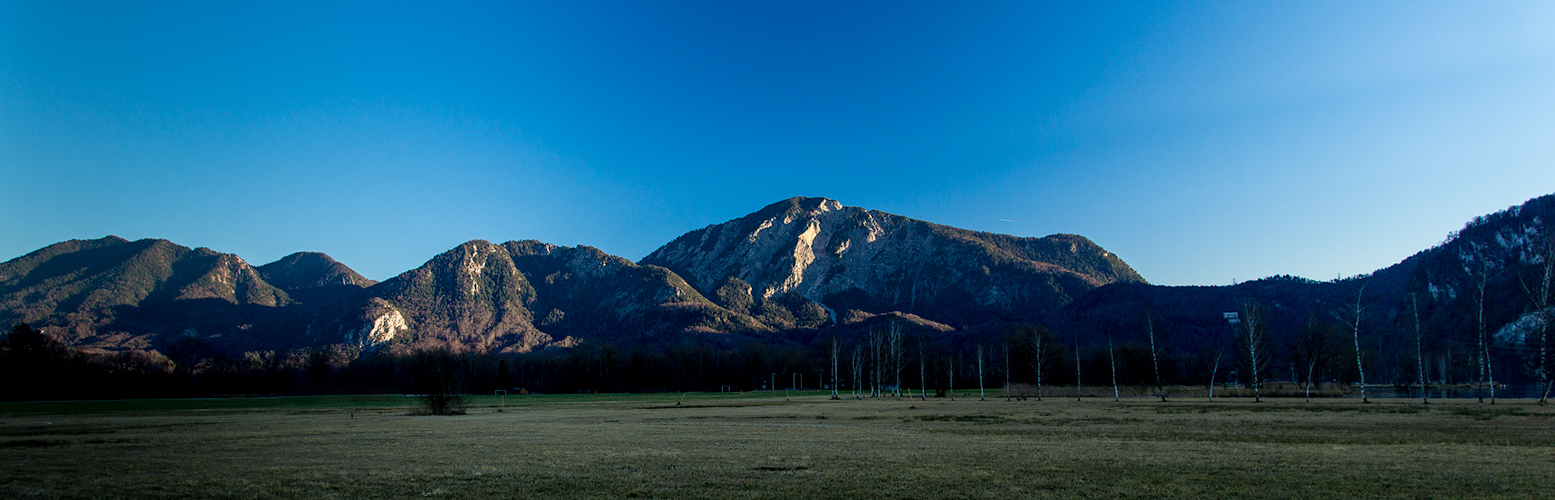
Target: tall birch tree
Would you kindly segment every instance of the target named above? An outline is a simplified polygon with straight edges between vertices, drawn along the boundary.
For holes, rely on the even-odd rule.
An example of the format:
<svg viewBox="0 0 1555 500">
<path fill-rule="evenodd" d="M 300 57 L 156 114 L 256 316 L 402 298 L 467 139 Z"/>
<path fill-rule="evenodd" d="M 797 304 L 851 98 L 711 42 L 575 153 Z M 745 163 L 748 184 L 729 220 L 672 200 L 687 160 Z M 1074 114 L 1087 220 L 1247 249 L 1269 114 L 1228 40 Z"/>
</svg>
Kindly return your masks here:
<svg viewBox="0 0 1555 500">
<path fill-rule="evenodd" d="M 839 384 L 839 371 L 840 352 L 841 348 L 840 341 L 836 335 L 832 335 L 831 340 L 830 364 L 832 381 L 831 388 L 832 390 L 831 399 L 835 400 L 840 399 Z"/>
<path fill-rule="evenodd" d="M 984 345 L 979 342 L 976 346 L 977 362 L 978 380 L 980 401 L 986 401 L 986 398 L 984 388 Z"/>
<path fill-rule="evenodd" d="M 1429 391 L 1425 371 L 1425 362 L 1423 354 L 1423 330 L 1420 320 L 1417 294 L 1410 292 L 1409 297 L 1413 321 L 1412 320 L 1417 347 L 1417 357 L 1418 379 L 1422 392 L 1422 404 L 1429 404 Z"/>
<path fill-rule="evenodd" d="M 1144 316 L 1146 331 L 1150 346 L 1152 368 L 1161 403 L 1167 401 L 1167 396 L 1164 390 L 1164 385 L 1161 378 L 1159 364 L 1159 356 L 1156 335 L 1153 325 L 1153 316 L 1147 308 L 1144 312 Z"/>
<path fill-rule="evenodd" d="M 1004 362 L 1004 373 L 1005 377 L 1004 386 L 1004 391 L 1007 401 L 1010 401 L 1012 396 L 1010 389 L 1010 357 L 1009 355 L 1010 345 L 1007 341 L 1002 347 Z"/>
<path fill-rule="evenodd" d="M 1368 283 L 1363 277 L 1357 290 L 1355 302 L 1342 312 L 1335 312 L 1335 317 L 1350 327 L 1352 334 L 1356 359 L 1356 366 L 1359 376 L 1360 387 L 1363 403 L 1369 403 L 1366 390 L 1365 372 L 1359 338 L 1360 331 L 1365 315 L 1366 307 L 1363 301 L 1365 289 Z"/>
<path fill-rule="evenodd" d="M 1240 319 L 1242 333 L 1238 340 L 1240 357 L 1242 357 L 1249 376 L 1247 385 L 1254 390 L 1255 402 L 1261 402 L 1261 387 L 1271 361 L 1269 344 L 1266 337 L 1263 307 L 1254 299 L 1244 299 L 1241 304 Z"/>
<path fill-rule="evenodd" d="M 1469 242 L 1469 252 L 1464 256 L 1464 271 L 1468 275 L 1475 290 L 1474 298 L 1478 365 L 1479 375 L 1479 403 L 1484 404 L 1485 389 L 1488 385 L 1491 404 L 1495 403 L 1495 386 L 1489 348 L 1490 340 L 1485 315 L 1488 282 L 1496 266 L 1491 261 L 1487 243 Z"/>
<path fill-rule="evenodd" d="M 920 376 L 920 400 L 926 401 L 926 350 L 924 337 L 920 335 L 917 341 L 917 347 L 919 360 Z"/>
<path fill-rule="evenodd" d="M 1052 355 L 1048 332 L 1044 327 L 1033 325 L 1029 328 L 1030 336 L 1029 342 L 1031 354 L 1027 359 L 1036 375 L 1036 394 L 1038 402 L 1043 400 L 1044 384 L 1043 386 L 1045 372 L 1049 369 Z"/>
<path fill-rule="evenodd" d="M 1115 350 L 1113 342 L 1112 336 L 1109 332 L 1108 339 L 1108 348 L 1109 360 L 1111 367 L 1111 379 L 1114 390 L 1115 402 L 1120 400 L 1120 394 L 1118 386 L 1115 354 Z"/>
<path fill-rule="evenodd" d="M 1078 338 L 1076 335 L 1075 352 L 1076 378 L 1076 394 L 1077 402 L 1081 400 L 1082 395 L 1081 374 L 1081 353 Z"/>
<path fill-rule="evenodd" d="M 864 343 L 859 343 L 856 339 L 852 357 L 853 391 L 854 399 L 858 400 L 862 399 L 862 393 L 864 350 Z"/>
<path fill-rule="evenodd" d="M 1538 359 L 1534 374 L 1540 384 L 1540 406 L 1546 405 L 1550 393 L 1551 381 L 1549 361 L 1549 333 L 1555 314 L 1551 307 L 1552 278 L 1555 278 L 1555 228 L 1555 224 L 1547 224 L 1540 232 L 1540 237 L 1534 242 L 1539 246 L 1527 260 L 1532 262 L 1534 272 L 1531 278 L 1519 273 L 1519 279 L 1538 323 Z"/>
<path fill-rule="evenodd" d="M 901 373 L 904 367 L 905 341 L 901 324 L 899 320 L 894 320 L 889 323 L 889 342 L 891 370 L 895 385 L 893 392 L 898 401 L 902 395 Z"/>
</svg>

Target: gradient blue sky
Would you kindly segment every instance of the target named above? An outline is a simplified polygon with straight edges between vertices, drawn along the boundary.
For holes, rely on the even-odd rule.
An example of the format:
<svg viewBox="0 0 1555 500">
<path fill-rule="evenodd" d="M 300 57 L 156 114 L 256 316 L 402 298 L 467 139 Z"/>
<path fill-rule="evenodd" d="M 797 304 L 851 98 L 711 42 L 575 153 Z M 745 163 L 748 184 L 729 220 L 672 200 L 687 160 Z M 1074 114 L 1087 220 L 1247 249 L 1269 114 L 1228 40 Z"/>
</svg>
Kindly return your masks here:
<svg viewBox="0 0 1555 500">
<path fill-rule="evenodd" d="M 1154 284 L 1222 284 L 1280 273 L 1324 279 L 1376 270 L 1439 242 L 1469 219 L 1555 191 L 1555 2 L 864 3 L 748 2 L 387 3 L 0 2 L 0 261 L 71 238 L 151 237 L 238 254 L 256 265 L 298 250 L 324 251 L 374 279 L 386 279 L 468 239 L 535 239 L 565 245 L 587 244 L 635 260 L 686 231 L 745 215 L 783 197 L 815 196 L 964 228 L 1028 236 L 1080 233 L 1118 254 Z"/>
</svg>

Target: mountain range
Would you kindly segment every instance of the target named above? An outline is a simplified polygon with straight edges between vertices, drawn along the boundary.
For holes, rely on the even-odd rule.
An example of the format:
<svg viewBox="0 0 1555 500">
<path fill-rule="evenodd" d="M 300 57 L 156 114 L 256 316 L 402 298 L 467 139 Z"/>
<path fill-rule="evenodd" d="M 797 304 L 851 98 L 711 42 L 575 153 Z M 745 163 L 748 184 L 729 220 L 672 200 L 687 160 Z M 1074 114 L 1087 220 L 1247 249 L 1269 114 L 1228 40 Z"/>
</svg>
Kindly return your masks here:
<svg viewBox="0 0 1555 500">
<path fill-rule="evenodd" d="M 1077 336 L 1137 336 L 1148 316 L 1184 351 L 1229 333 L 1221 314 L 1249 297 L 1268 303 L 1272 322 L 1286 330 L 1318 315 L 1327 318 L 1357 297 L 1372 310 L 1367 327 L 1394 331 L 1376 341 L 1397 342 L 1400 306 L 1411 293 L 1438 329 L 1460 328 L 1476 262 L 1505 271 L 1489 274 L 1499 324 L 1514 324 L 1527 307 L 1517 306 L 1514 272 L 1537 262 L 1539 239 L 1555 216 L 1555 194 L 1474 221 L 1439 245 L 1365 277 L 1322 282 L 1278 276 L 1229 286 L 1182 287 L 1150 285 L 1121 259 L 1082 236 L 1066 234 L 1030 238 L 965 230 L 842 204 L 827 198 L 794 198 L 774 203 L 744 217 L 688 232 L 635 262 L 587 246 L 565 247 L 534 241 L 469 241 L 432 258 L 425 264 L 380 283 L 365 278 L 324 254 L 305 251 L 256 267 L 235 255 L 153 239 L 130 241 L 118 237 L 60 242 L 0 264 L 0 321 L 37 325 L 68 344 L 95 350 L 151 350 L 191 336 L 228 351 L 278 350 L 337 343 L 366 351 L 391 346 L 496 352 L 525 352 L 590 344 L 648 345 L 693 342 L 732 346 L 754 341 L 803 344 L 821 334 L 898 317 L 939 335 L 977 335 L 1014 322 L 1040 322 Z"/>
</svg>

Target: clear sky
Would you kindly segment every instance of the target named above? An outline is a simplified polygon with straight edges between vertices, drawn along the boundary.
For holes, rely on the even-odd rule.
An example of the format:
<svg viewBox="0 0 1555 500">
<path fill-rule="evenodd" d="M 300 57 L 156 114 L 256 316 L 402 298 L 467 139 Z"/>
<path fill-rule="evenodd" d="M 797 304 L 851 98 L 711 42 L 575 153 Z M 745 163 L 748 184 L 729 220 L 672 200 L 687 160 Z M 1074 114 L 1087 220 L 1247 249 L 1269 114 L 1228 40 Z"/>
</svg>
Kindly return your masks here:
<svg viewBox="0 0 1555 500">
<path fill-rule="evenodd" d="M 299 250 L 324 251 L 373 279 L 391 278 L 468 239 L 535 239 L 563 245 L 587 244 L 635 260 L 684 232 L 745 215 L 787 196 L 816 196 L 958 227 L 1026 236 L 1080 233 L 1117 254 L 1154 284 L 1222 284 L 1280 273 L 1323 279 L 1374 271 L 1431 246 L 1472 218 L 1555 191 L 1555 2 L 938 2 L 549 2 L 543 3 L 3 2 L 0 10 L 0 261 L 73 237 L 160 238 L 237 254 L 257 265 Z"/>
</svg>

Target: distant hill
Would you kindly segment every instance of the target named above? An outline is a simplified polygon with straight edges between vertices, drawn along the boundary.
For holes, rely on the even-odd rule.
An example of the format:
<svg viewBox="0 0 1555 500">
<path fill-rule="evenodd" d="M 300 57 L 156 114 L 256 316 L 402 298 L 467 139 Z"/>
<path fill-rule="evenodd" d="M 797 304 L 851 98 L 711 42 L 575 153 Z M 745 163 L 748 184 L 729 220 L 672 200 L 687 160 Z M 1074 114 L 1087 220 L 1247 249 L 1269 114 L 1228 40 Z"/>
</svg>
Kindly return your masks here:
<svg viewBox="0 0 1555 500">
<path fill-rule="evenodd" d="M 239 257 L 202 248 L 190 249 L 159 238 L 130 241 L 111 235 L 102 239 L 62 241 L 0 265 L 0 316 L 9 324 L 24 322 L 51 328 L 49 332 L 74 345 L 107 349 L 151 349 L 174 335 L 191 335 L 211 338 L 215 343 L 234 349 L 272 346 L 285 337 L 286 319 L 320 303 L 306 303 L 266 280 L 267 274 L 253 267 Z M 334 283 L 359 290 L 368 281 L 321 253 L 292 261 L 313 261 L 307 265 L 287 265 L 284 260 L 266 267 L 301 296 L 326 297 L 340 292 L 318 293 L 313 283 Z"/>
<path fill-rule="evenodd" d="M 1550 235 L 1555 235 L 1555 195 L 1546 195 L 1490 215 L 1475 218 L 1440 244 L 1373 273 L 1332 281 L 1316 281 L 1282 275 L 1228 286 L 1159 286 L 1137 283 L 1120 283 L 1100 287 L 1043 319 L 1057 329 L 1079 335 L 1083 344 L 1098 345 L 1110 334 L 1122 341 L 1144 342 L 1144 314 L 1150 310 L 1158 332 L 1187 370 L 1202 369 L 1203 349 L 1230 349 L 1233 334 L 1222 313 L 1237 311 L 1240 301 L 1251 299 L 1264 303 L 1276 345 L 1290 346 L 1290 339 L 1308 320 L 1323 324 L 1339 324 L 1358 299 L 1366 310 L 1362 324 L 1362 349 L 1377 367 L 1370 380 L 1401 383 L 1415 376 L 1414 306 L 1418 304 L 1425 357 L 1430 369 L 1461 373 L 1472 371 L 1477 347 L 1479 275 L 1485 280 L 1484 316 L 1500 380 L 1515 381 L 1527 377 L 1521 366 L 1535 357 L 1536 295 L 1542 264 L 1550 255 Z"/>
<path fill-rule="evenodd" d="M 645 257 L 640 263 L 665 267 L 684 277 L 692 286 L 725 308 L 750 314 L 778 328 L 815 327 L 827 323 L 830 317 L 900 311 L 950 325 L 968 325 L 996 317 L 1034 317 L 1058 309 L 1098 286 L 1114 283 L 1144 283 L 1144 279 L 1120 259 L 1082 236 L 1060 234 L 1037 239 L 964 230 L 857 207 L 848 207 L 826 198 L 792 198 L 766 207 L 745 217 L 687 233 Z"/>
<path fill-rule="evenodd" d="M 332 302 L 361 289 L 378 283 L 363 277 L 347 266 L 322 253 L 316 252 L 297 252 L 255 269 L 267 283 L 286 292 L 295 299 L 305 302 L 321 304 Z"/>
</svg>

